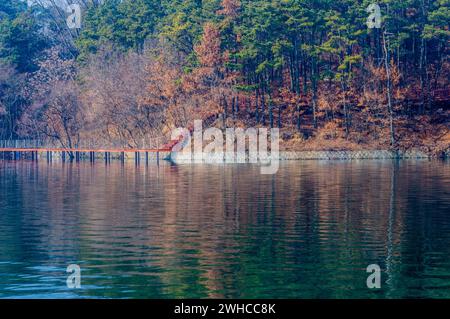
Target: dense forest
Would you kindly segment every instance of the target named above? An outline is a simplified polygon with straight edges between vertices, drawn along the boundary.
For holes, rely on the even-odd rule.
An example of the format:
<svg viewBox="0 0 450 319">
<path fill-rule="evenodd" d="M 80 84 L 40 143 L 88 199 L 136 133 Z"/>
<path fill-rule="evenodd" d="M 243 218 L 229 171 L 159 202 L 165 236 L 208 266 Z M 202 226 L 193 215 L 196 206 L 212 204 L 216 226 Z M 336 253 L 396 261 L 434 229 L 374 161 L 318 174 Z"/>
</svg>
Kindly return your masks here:
<svg viewBox="0 0 450 319">
<path fill-rule="evenodd" d="M 55 141 L 65 148 L 83 145 L 120 145 L 130 147 L 157 146 L 167 141 L 173 128 L 191 126 L 194 119 L 203 119 L 206 125 L 221 127 L 280 127 L 283 149 L 306 150 L 329 149 L 418 149 L 438 155 L 450 147 L 449 71 L 450 0 L 337 0 L 88 0 L 68 1 L 81 6 L 81 28 L 70 28 L 67 22 L 68 13 L 61 1 L 49 0 L 1 0 L 0 5 L 0 140 L 34 139 Z M 380 24 L 370 28 L 366 23 L 380 7 Z"/>
</svg>

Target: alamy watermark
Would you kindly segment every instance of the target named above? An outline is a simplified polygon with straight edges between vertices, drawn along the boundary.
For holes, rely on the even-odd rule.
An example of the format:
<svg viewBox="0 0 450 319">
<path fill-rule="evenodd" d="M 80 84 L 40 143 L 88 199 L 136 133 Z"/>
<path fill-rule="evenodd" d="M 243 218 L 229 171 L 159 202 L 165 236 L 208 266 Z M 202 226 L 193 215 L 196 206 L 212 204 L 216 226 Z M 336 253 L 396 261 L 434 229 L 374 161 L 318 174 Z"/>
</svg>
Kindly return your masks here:
<svg viewBox="0 0 450 319">
<path fill-rule="evenodd" d="M 82 17 L 81 12 L 81 8 L 79 4 L 72 4 L 66 7 L 66 13 L 70 15 L 67 18 L 66 22 L 69 29 L 80 29 L 81 27 L 81 19 Z"/>
<path fill-rule="evenodd" d="M 212 163 L 257 163 L 261 164 L 261 174 L 276 174 L 279 168 L 279 152 L 280 134 L 278 128 L 249 128 L 245 129 L 241 128 L 228 128 L 224 131 L 218 128 L 213 127 L 203 130 L 203 124 L 201 120 L 195 120 L 193 132 L 185 128 L 177 128 L 172 133 L 172 140 L 179 140 L 172 150 L 175 157 L 182 160 L 187 160 L 191 162 Z"/>
<path fill-rule="evenodd" d="M 372 264 L 367 267 L 367 273 L 370 273 L 366 281 L 366 284 L 369 289 L 380 289 L 381 287 L 381 267 L 376 264 Z"/>
<path fill-rule="evenodd" d="M 46 0 L 27 0 L 28 7 L 39 5 L 46 8 L 46 7 L 55 6 L 59 8 L 65 12 L 67 17 L 66 20 L 66 24 L 69 29 L 81 29 L 82 25 L 82 12 L 80 4 L 76 3 L 68 3 L 67 1 L 63 0 L 50 1 Z"/>
<path fill-rule="evenodd" d="M 381 28 L 382 17 L 381 16 L 381 10 L 380 6 L 376 3 L 373 3 L 368 6 L 366 10 L 370 15 L 368 16 L 366 24 L 369 29 L 377 28 L 377 29 Z"/>
<path fill-rule="evenodd" d="M 67 287 L 70 289 L 77 289 L 81 288 L 81 269 L 79 265 L 75 264 L 72 264 L 67 267 L 66 272 L 70 274 L 67 278 L 66 283 Z"/>
<path fill-rule="evenodd" d="M 28 7 L 31 7 L 38 4 L 39 5 L 46 7 L 53 5 L 55 5 L 66 12 L 67 16 L 66 23 L 69 29 L 81 29 L 82 25 L 82 12 L 80 4 L 76 3 L 69 3 L 65 0 L 47 1 L 49 0 L 27 0 Z M 372 3 L 366 8 L 366 12 L 370 14 L 367 18 L 366 24 L 369 29 L 381 28 L 382 19 L 381 14 L 381 9 L 378 3 Z M 99 2 L 104 4 L 104 1 Z"/>
</svg>

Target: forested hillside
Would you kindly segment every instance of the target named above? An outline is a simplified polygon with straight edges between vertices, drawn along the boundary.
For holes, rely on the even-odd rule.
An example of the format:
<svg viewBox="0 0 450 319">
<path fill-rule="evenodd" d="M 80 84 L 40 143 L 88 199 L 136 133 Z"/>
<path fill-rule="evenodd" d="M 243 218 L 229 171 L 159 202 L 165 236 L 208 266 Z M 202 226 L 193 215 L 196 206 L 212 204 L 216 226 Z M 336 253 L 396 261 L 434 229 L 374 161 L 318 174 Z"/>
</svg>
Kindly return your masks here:
<svg viewBox="0 0 450 319">
<path fill-rule="evenodd" d="M 51 0 L 35 1 L 31 7 L 19 0 L 1 0 L 0 5 L 0 139 L 51 139 L 68 148 L 80 144 L 103 145 L 118 144 L 129 147 L 156 146 L 169 138 L 172 128 L 191 126 L 194 119 L 203 119 L 207 125 L 222 127 L 268 126 L 281 128 L 282 148 L 300 150 L 333 149 L 420 149 L 438 155 L 450 147 L 449 46 L 450 0 L 258 0 L 112 0 L 70 1 L 82 5 L 81 29 L 68 29 L 66 9 Z M 368 28 L 369 6 L 377 2 L 381 10 L 381 25 Z"/>
</svg>

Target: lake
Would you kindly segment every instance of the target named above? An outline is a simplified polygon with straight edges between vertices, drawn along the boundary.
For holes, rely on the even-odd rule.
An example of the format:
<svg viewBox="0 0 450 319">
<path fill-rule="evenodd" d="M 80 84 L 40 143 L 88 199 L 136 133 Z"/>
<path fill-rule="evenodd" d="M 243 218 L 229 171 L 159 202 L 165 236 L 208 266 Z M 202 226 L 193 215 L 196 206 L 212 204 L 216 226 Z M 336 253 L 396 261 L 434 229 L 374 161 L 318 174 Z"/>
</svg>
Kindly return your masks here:
<svg viewBox="0 0 450 319">
<path fill-rule="evenodd" d="M 258 165 L 151 165 L 84 163 L 0 162 L 0 298 L 407 298 L 450 298 L 450 162 L 440 161 L 303 161 L 282 163 L 276 175 L 261 175 Z M 371 263 L 381 266 L 381 289 L 369 289 L 366 284 L 367 268 Z M 78 264 L 81 268 L 81 289 L 69 289 L 66 284 L 68 264 Z"/>
</svg>

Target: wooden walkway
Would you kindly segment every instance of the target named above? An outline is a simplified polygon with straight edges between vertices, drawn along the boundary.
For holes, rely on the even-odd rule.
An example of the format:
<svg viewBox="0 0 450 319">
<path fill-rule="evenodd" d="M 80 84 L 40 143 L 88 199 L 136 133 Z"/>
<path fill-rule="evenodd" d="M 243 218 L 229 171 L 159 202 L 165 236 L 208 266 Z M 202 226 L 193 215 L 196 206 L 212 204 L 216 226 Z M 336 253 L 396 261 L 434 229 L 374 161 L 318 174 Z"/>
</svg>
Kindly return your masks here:
<svg viewBox="0 0 450 319">
<path fill-rule="evenodd" d="M 97 155 L 102 154 L 101 158 L 106 162 L 110 162 L 113 154 L 120 154 L 118 158 L 123 162 L 125 161 L 125 154 L 134 153 L 134 158 L 136 163 L 141 163 L 141 154 L 145 154 L 145 162 L 148 163 L 150 161 L 149 154 L 156 154 L 156 160 L 159 164 L 161 153 L 170 153 L 173 149 L 183 137 L 181 135 L 177 140 L 173 140 L 160 148 L 150 149 L 113 148 L 104 148 L 100 149 L 88 148 L 73 148 L 41 147 L 0 147 L 0 159 L 5 159 L 7 154 L 11 154 L 11 159 L 15 160 L 19 160 L 23 157 L 36 161 L 40 158 L 39 154 L 46 154 L 47 161 L 52 162 L 54 153 L 58 154 L 63 162 L 68 161 L 75 161 L 77 162 L 88 158 L 90 162 L 94 162 L 100 157 Z"/>
<path fill-rule="evenodd" d="M 79 148 L 81 149 L 51 148 L 0 148 L 0 152 L 51 152 L 60 153 L 64 152 L 67 153 L 103 153 L 152 153 L 171 152 L 172 148 L 152 149 L 87 149 Z"/>
</svg>

